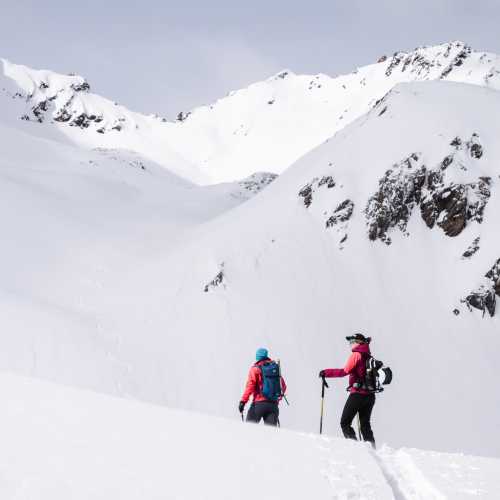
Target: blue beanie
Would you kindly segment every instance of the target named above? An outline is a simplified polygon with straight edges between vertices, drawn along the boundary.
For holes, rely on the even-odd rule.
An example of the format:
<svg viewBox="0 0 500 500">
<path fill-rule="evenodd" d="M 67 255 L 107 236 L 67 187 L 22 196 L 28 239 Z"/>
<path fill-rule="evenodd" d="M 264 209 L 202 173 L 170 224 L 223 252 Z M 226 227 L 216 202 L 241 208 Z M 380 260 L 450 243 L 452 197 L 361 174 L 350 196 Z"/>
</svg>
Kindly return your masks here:
<svg viewBox="0 0 500 500">
<path fill-rule="evenodd" d="M 256 360 L 259 361 L 268 358 L 268 350 L 265 348 L 258 348 L 256 352 Z"/>
</svg>

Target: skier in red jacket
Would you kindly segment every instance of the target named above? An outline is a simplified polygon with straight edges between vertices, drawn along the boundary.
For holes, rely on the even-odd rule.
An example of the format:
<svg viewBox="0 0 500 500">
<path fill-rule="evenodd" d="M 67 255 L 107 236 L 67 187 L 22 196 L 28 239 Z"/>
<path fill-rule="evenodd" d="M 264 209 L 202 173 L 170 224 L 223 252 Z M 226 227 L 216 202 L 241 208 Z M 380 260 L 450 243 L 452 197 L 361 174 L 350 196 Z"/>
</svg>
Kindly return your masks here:
<svg viewBox="0 0 500 500">
<path fill-rule="evenodd" d="M 248 411 L 246 420 L 249 422 L 259 423 L 262 418 L 267 425 L 277 426 L 279 421 L 279 403 L 286 391 L 286 383 L 278 372 L 279 379 L 275 380 L 278 385 L 277 392 L 279 394 L 276 398 L 266 397 L 263 393 L 263 379 L 262 370 L 265 365 L 275 364 L 275 362 L 269 358 L 267 349 L 263 348 L 259 348 L 256 352 L 256 362 L 250 369 L 245 388 L 238 407 L 240 413 L 242 414 L 245 406 L 252 396 L 252 403 Z"/>
<path fill-rule="evenodd" d="M 357 332 L 355 335 L 346 337 L 351 346 L 352 353 L 348 359 L 344 368 L 338 369 L 324 369 L 318 375 L 323 378 L 332 378 L 349 376 L 349 396 L 344 407 L 341 419 L 341 426 L 344 436 L 347 438 L 356 440 L 356 434 L 352 426 L 352 422 L 356 415 L 359 414 L 360 424 L 360 429 L 363 440 L 370 442 L 375 448 L 375 441 L 370 421 L 371 415 L 375 402 L 375 394 L 370 392 L 363 388 L 363 384 L 366 372 L 366 360 L 371 356 L 369 346 L 371 339 Z"/>
</svg>

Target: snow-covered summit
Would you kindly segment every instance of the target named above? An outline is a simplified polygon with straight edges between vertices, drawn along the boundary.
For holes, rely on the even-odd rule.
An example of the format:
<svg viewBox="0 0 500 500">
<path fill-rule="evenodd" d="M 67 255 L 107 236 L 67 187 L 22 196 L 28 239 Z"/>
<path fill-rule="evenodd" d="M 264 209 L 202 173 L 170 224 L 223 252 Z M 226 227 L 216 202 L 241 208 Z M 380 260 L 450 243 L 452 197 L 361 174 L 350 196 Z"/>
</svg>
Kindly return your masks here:
<svg viewBox="0 0 500 500">
<path fill-rule="evenodd" d="M 500 90 L 500 57 L 494 54 L 478 52 L 461 42 L 454 42 L 436 46 L 418 48 L 410 52 L 397 52 L 390 57 L 382 56 L 376 64 L 362 67 L 352 73 L 334 78 L 324 75 L 298 75 L 286 69 L 266 80 L 234 92 L 210 105 L 179 113 L 177 121 L 168 122 L 160 118 L 137 113 L 91 92 L 88 82 L 81 77 L 55 74 L 49 71 L 38 71 L 3 60 L 3 74 L 0 78 L 0 88 L 5 96 L 19 100 L 19 104 L 13 113 L 14 118 L 54 125 L 72 141 L 87 147 L 123 148 L 135 151 L 197 183 L 210 183 L 241 179 L 259 171 L 280 173 L 300 157 L 326 140 L 343 127 L 368 111 L 395 85 L 402 82 L 426 80 L 444 80 L 468 83 Z"/>
</svg>

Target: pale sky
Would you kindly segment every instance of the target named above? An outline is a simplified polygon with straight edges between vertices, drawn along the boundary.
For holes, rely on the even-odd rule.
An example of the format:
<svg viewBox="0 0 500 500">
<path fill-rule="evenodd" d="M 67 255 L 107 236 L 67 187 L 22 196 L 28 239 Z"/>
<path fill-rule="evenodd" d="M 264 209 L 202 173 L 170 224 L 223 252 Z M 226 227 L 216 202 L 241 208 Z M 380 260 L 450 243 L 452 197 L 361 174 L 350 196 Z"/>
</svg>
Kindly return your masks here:
<svg viewBox="0 0 500 500">
<path fill-rule="evenodd" d="M 79 2 L 56 0 L 0 0 L 0 57 L 36 68 L 51 69 L 62 73 L 75 72 L 87 78 L 94 91 L 138 111 L 158 114 L 172 118 L 180 111 L 211 102 L 233 90 L 266 78 L 285 68 L 298 73 L 325 73 L 333 76 L 373 62 L 382 54 L 459 39 L 478 49 L 500 53 L 500 0 L 286 0 L 178 0 L 83 0 Z"/>
</svg>

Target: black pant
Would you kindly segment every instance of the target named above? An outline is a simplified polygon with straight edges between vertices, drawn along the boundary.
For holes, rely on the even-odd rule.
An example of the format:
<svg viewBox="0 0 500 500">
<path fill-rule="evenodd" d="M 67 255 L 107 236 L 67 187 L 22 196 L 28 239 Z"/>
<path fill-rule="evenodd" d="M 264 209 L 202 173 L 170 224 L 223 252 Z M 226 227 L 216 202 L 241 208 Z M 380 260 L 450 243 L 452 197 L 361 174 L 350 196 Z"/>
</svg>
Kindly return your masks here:
<svg viewBox="0 0 500 500">
<path fill-rule="evenodd" d="M 360 424 L 360 429 L 363 440 L 372 443 L 373 447 L 375 447 L 375 441 L 370 421 L 371 414 L 375 403 L 375 394 L 369 394 L 367 395 L 358 393 L 351 393 L 348 398 L 345 404 L 341 418 L 341 426 L 344 436 L 347 438 L 356 440 L 356 434 L 352 426 L 352 422 L 356 415 L 359 414 Z"/>
<path fill-rule="evenodd" d="M 259 423 L 262 418 L 267 426 L 268 425 L 277 426 L 279 421 L 279 412 L 278 403 L 267 401 L 262 401 L 260 402 L 252 403 L 248 411 L 246 420 L 249 422 Z"/>
</svg>

